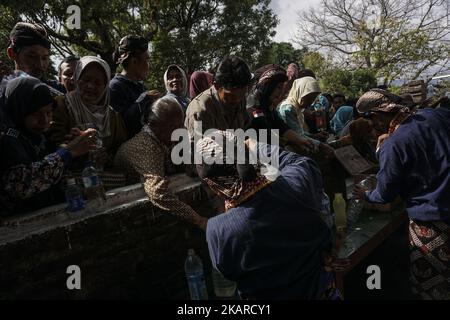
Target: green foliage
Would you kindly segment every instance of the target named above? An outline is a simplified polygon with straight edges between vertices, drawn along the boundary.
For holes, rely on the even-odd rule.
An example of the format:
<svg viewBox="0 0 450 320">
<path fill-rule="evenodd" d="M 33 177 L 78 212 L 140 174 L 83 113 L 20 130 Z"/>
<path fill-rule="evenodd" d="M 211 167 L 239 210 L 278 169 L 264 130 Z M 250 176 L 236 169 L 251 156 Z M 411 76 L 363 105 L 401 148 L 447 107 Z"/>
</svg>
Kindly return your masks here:
<svg viewBox="0 0 450 320">
<path fill-rule="evenodd" d="M 277 43 L 278 42 L 273 42 L 270 48 L 265 52 L 265 56 L 263 60 L 260 64 L 261 65 L 272 63 L 285 67 L 290 63 L 294 62 L 298 63 L 300 67 L 304 67 L 303 62 L 303 58 L 307 52 L 306 48 L 299 49 L 295 49 L 292 44 L 287 42 L 283 42 Z"/>
<path fill-rule="evenodd" d="M 0 17 L 0 23 L 9 17 L 11 21 L 0 24 L 0 38 L 4 34 L 8 34 L 16 21 L 10 17 L 20 17 L 26 20 L 42 23 L 46 26 L 53 44 L 60 55 L 76 54 L 80 56 L 88 54 L 99 55 L 110 64 L 113 71 L 116 67 L 112 60 L 112 54 L 119 40 L 127 34 L 138 34 L 152 40 L 151 73 L 147 82 L 152 87 L 163 89 L 163 73 L 168 64 L 177 63 L 189 73 L 214 66 L 226 55 L 231 53 L 241 56 L 254 68 L 264 58 L 264 54 L 271 45 L 270 39 L 278 22 L 269 6 L 271 0 L 135 0 L 131 1 L 111 0 L 107 2 L 86 0 L 40 0 L 30 1 L 3 0 L 0 6 L 0 11 L 7 12 L 6 17 Z M 67 7 L 74 4 L 79 5 L 81 9 L 81 30 L 69 30 L 65 27 Z M 0 50 L 4 52 L 6 43 L 2 42 Z"/>
</svg>

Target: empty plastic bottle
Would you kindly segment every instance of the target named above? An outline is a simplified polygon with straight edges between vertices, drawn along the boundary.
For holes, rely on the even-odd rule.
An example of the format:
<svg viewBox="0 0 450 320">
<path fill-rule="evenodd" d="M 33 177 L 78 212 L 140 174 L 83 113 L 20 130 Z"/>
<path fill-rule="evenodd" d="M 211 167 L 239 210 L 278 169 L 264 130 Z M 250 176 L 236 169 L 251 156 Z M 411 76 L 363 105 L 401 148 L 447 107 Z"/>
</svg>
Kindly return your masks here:
<svg viewBox="0 0 450 320">
<path fill-rule="evenodd" d="M 65 192 L 66 201 L 67 205 L 67 210 L 72 213 L 80 211 L 84 209 L 85 207 L 85 203 L 83 198 L 83 194 L 81 189 L 77 184 L 75 179 L 70 177 L 67 181 L 67 188 Z"/>
<path fill-rule="evenodd" d="M 189 289 L 191 300 L 207 300 L 208 296 L 205 281 L 203 266 L 201 259 L 196 255 L 194 249 L 188 249 L 188 255 L 185 261 L 185 271 Z"/>
<path fill-rule="evenodd" d="M 96 169 L 93 166 L 91 161 L 87 161 L 84 169 L 82 173 L 82 177 L 85 190 L 86 199 L 87 203 L 87 208 L 95 212 L 101 211 L 104 207 L 106 200 L 105 192 Z"/>
</svg>

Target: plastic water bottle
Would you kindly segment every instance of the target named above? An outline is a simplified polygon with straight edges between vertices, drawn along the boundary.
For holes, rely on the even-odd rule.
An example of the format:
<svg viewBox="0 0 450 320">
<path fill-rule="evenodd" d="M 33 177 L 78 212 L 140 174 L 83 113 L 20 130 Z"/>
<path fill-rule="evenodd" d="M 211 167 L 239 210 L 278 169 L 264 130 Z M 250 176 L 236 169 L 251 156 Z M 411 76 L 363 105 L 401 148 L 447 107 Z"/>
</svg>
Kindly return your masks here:
<svg viewBox="0 0 450 320">
<path fill-rule="evenodd" d="M 67 181 L 67 188 L 65 192 L 66 201 L 67 205 L 67 210 L 72 213 L 80 211 L 84 209 L 85 208 L 85 204 L 81 188 L 77 185 L 76 180 L 73 178 L 69 178 Z"/>
<path fill-rule="evenodd" d="M 341 231 L 346 229 L 347 224 L 346 209 L 346 203 L 343 197 L 342 193 L 337 193 L 333 202 L 333 206 L 336 218 L 336 228 Z"/>
<path fill-rule="evenodd" d="M 102 185 L 96 169 L 92 165 L 92 161 L 87 161 L 84 169 L 82 173 L 82 177 L 84 186 L 87 203 L 87 208 L 95 212 L 101 211 L 106 203 L 106 199 L 105 192 Z"/>
<path fill-rule="evenodd" d="M 207 300 L 208 296 L 205 281 L 203 266 L 201 259 L 196 255 L 194 249 L 188 249 L 188 255 L 185 261 L 185 267 L 184 265 L 187 280 L 190 294 L 191 300 Z"/>
<path fill-rule="evenodd" d="M 350 226 L 350 227 L 355 223 L 357 222 L 362 211 L 364 206 L 364 204 L 363 200 L 355 198 L 352 198 L 349 203 L 347 217 L 348 215 L 348 222 Z M 358 185 L 367 189 L 370 190 L 372 186 L 372 181 L 368 178 L 366 178 L 358 183 Z"/>
<path fill-rule="evenodd" d="M 96 133 L 94 134 L 96 143 L 95 142 L 96 149 L 94 150 L 89 151 L 89 159 L 94 163 L 97 170 L 98 171 L 103 171 L 103 166 L 97 163 L 97 159 L 99 152 L 103 147 L 103 141 L 98 130 L 98 128 L 95 124 L 89 123 L 85 125 L 86 129 L 87 129 L 91 128 L 96 130 Z"/>
<path fill-rule="evenodd" d="M 231 281 L 225 278 L 220 271 L 219 271 L 214 268 L 213 267 L 212 273 L 212 277 L 214 289 L 215 296 L 219 298 L 233 298 L 235 295 L 235 293 L 237 286 L 236 282 Z"/>
<path fill-rule="evenodd" d="M 322 194 L 321 207 L 320 214 L 322 219 L 331 230 L 333 230 L 335 225 L 335 217 L 333 213 L 331 211 L 330 205 L 330 201 L 328 196 L 323 190 Z"/>
</svg>

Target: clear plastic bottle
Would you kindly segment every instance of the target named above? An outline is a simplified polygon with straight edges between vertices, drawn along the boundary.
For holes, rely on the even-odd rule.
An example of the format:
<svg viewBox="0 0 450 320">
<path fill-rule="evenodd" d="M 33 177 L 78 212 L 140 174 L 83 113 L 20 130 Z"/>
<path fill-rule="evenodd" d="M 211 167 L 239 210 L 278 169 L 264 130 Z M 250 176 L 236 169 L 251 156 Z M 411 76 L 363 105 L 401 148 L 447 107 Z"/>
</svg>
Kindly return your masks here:
<svg viewBox="0 0 450 320">
<path fill-rule="evenodd" d="M 66 201 L 67 205 L 67 210 L 71 213 L 77 212 L 83 210 L 85 207 L 85 203 L 83 198 L 83 194 L 81 189 L 77 184 L 75 178 L 69 178 L 67 181 L 67 188 L 65 192 Z"/>
<path fill-rule="evenodd" d="M 191 300 L 207 300 L 208 296 L 206 286 L 202 261 L 195 253 L 194 249 L 188 249 L 188 255 L 185 261 L 185 267 L 184 265 L 187 280 L 190 294 Z"/>
<path fill-rule="evenodd" d="M 96 169 L 92 165 L 92 161 L 87 161 L 84 169 L 82 173 L 82 177 L 84 186 L 87 203 L 87 208 L 95 212 L 102 211 L 106 202 L 106 197 L 104 189 L 102 185 Z"/>
<path fill-rule="evenodd" d="M 100 151 L 103 147 L 103 141 L 98 130 L 98 128 L 95 124 L 89 123 L 85 125 L 86 129 L 87 129 L 91 128 L 96 130 L 95 136 L 96 142 L 96 149 L 94 150 L 89 151 L 89 158 L 95 166 L 95 168 L 100 172 L 104 170 L 103 166 L 97 163 L 97 159 L 99 155 Z"/>
<path fill-rule="evenodd" d="M 357 222 L 362 211 L 364 206 L 364 204 L 363 200 L 359 199 L 358 199 L 353 196 L 349 203 L 348 210 L 348 221 L 350 225 L 351 225 Z M 370 190 L 372 187 L 372 182 L 370 178 L 366 178 L 359 182 L 358 186 L 364 187 L 365 189 Z"/>
<path fill-rule="evenodd" d="M 346 203 L 343 197 L 342 193 L 337 193 L 334 198 L 333 205 L 334 210 L 336 219 L 336 228 L 339 230 L 345 230 L 347 225 L 346 207 Z"/>
<path fill-rule="evenodd" d="M 215 296 L 219 298 L 233 298 L 235 295 L 236 290 L 237 286 L 236 282 L 234 282 L 225 278 L 220 272 L 214 268 L 213 267 L 212 273 L 212 277 L 214 289 Z"/>
</svg>

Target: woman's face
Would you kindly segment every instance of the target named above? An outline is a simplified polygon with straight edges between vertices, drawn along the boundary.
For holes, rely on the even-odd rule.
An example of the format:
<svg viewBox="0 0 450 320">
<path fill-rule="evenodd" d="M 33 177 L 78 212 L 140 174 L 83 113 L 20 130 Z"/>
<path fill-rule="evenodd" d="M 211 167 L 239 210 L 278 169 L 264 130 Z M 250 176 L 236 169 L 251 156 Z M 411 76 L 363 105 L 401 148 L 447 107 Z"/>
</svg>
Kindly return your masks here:
<svg viewBox="0 0 450 320">
<path fill-rule="evenodd" d="M 280 81 L 271 94 L 269 98 L 271 107 L 273 109 L 282 101 L 284 92 L 284 83 Z"/>
<path fill-rule="evenodd" d="M 320 93 L 316 92 L 312 92 L 301 98 L 300 103 L 300 107 L 303 108 L 307 108 L 312 105 L 316 98 Z"/>
<path fill-rule="evenodd" d="M 50 124 L 52 120 L 52 104 L 43 107 L 37 111 L 25 117 L 24 121 L 24 125 L 27 130 L 32 133 L 37 134 L 41 134 L 45 132 L 50 128 Z"/>
<path fill-rule="evenodd" d="M 167 83 L 170 92 L 178 96 L 182 94 L 183 90 L 183 85 L 182 76 L 181 72 L 177 69 L 175 68 L 171 68 L 168 73 L 167 76 Z"/>
<path fill-rule="evenodd" d="M 104 69 L 96 63 L 91 63 L 84 69 L 78 82 L 78 86 L 80 91 L 81 98 L 84 103 L 94 105 L 99 105 L 104 96 L 107 81 Z"/>
</svg>

